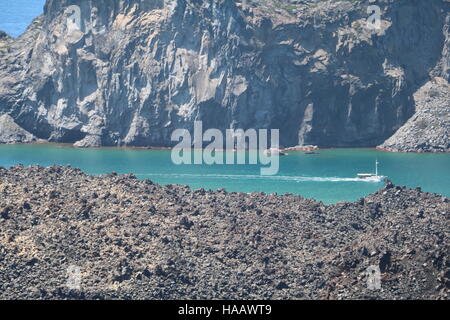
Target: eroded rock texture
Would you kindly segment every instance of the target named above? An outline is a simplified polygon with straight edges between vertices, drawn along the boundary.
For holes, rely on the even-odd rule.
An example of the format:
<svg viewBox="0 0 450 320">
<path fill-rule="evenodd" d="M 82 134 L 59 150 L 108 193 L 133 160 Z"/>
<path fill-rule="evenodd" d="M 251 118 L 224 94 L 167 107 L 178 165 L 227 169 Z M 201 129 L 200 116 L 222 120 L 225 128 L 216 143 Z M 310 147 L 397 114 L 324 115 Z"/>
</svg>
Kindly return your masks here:
<svg viewBox="0 0 450 320">
<path fill-rule="evenodd" d="M 47 0 L 44 15 L 36 19 L 24 35 L 17 39 L 0 36 L 0 113 L 10 114 L 20 126 L 39 138 L 55 142 L 68 142 L 83 146 L 98 145 L 171 146 L 170 135 L 175 128 L 192 128 L 194 120 L 202 120 L 205 128 L 281 128 L 281 146 L 313 144 L 324 146 L 376 146 L 388 138 L 412 116 L 415 110 L 413 93 L 432 77 L 439 76 L 449 81 L 449 2 L 442 0 L 386 0 L 377 2 L 382 11 L 381 28 L 377 30 L 367 29 L 368 1 L 252 1 L 211 0 L 205 1 L 183 0 L 95 0 Z M 73 18 L 71 4 L 80 7 L 79 29 Z"/>
<path fill-rule="evenodd" d="M 0 167 L 0 299 L 289 299 L 447 299 L 450 282 L 448 224 L 449 198 L 389 184 L 382 190 L 356 202 L 326 206 L 319 202 L 292 195 L 277 196 L 258 193 L 247 194 L 194 190 L 181 186 L 158 186 L 148 180 L 140 181 L 133 176 L 106 175 L 97 177 L 89 176 L 76 169 L 56 167 L 45 168 L 16 166 L 7 170 Z M 371 290 L 368 285 L 369 270 L 379 270 L 381 289 Z M 80 268 L 78 287 L 70 279 L 73 268 Z"/>
<path fill-rule="evenodd" d="M 412 152 L 450 152 L 450 146 L 449 130 L 450 126 L 450 86 L 443 78 L 436 78 L 425 85 L 415 93 L 414 97 L 416 104 L 416 114 L 390 138 L 381 145 L 380 148 L 391 151 Z"/>
<path fill-rule="evenodd" d="M 11 116 L 5 114 L 0 116 L 0 139 L 1 143 L 13 144 L 16 143 L 28 143 L 36 141 L 36 138 L 31 134 L 16 124 Z"/>
</svg>

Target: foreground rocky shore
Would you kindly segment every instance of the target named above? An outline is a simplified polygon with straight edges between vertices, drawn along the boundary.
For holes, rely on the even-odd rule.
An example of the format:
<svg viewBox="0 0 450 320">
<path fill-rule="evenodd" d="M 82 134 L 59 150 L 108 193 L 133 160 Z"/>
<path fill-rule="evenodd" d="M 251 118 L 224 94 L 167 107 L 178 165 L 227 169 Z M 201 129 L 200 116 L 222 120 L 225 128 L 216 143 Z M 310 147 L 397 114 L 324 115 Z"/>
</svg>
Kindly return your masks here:
<svg viewBox="0 0 450 320">
<path fill-rule="evenodd" d="M 319 202 L 292 195 L 279 196 L 256 193 L 250 194 L 204 191 L 193 191 L 183 186 L 158 186 L 148 180 L 140 181 L 131 175 L 123 176 L 113 174 L 95 177 L 69 167 L 15 167 L 8 169 L 0 168 L 0 299 L 26 298 L 49 299 L 198 299 L 202 298 L 263 299 L 448 299 L 449 280 L 448 243 L 449 198 L 389 184 L 382 190 L 356 202 L 326 206 Z M 371 266 L 380 267 L 382 289 L 373 291 L 367 288 L 367 269 Z M 73 267 L 81 268 L 80 288 L 68 288 L 68 272 Z"/>
</svg>

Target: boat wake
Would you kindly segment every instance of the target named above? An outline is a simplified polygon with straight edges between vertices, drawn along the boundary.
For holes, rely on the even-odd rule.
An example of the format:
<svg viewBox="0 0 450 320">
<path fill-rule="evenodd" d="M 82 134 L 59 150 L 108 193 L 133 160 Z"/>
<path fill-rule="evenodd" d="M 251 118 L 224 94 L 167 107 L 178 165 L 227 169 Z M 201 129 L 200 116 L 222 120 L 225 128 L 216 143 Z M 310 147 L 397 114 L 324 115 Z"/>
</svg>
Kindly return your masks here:
<svg viewBox="0 0 450 320">
<path fill-rule="evenodd" d="M 171 178 L 197 178 L 235 180 L 269 180 L 284 181 L 307 182 L 362 182 L 377 183 L 382 182 L 382 179 L 376 178 L 370 179 L 349 178 L 335 177 L 320 177 L 298 176 L 272 176 L 250 175 L 242 175 L 206 174 L 184 174 L 168 173 L 166 174 L 156 173 L 154 174 L 138 174 L 138 176 L 156 177 Z"/>
</svg>

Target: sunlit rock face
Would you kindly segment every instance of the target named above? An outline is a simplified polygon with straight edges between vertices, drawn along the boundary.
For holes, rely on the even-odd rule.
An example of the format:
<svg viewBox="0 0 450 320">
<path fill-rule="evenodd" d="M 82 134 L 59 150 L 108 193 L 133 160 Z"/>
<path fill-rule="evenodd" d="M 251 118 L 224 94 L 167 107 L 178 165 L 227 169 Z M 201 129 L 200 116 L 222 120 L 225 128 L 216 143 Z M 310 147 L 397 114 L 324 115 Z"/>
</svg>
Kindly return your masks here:
<svg viewBox="0 0 450 320">
<path fill-rule="evenodd" d="M 379 29 L 367 28 L 369 2 L 338 1 L 284 1 L 282 5 L 275 6 L 275 1 L 187 0 L 47 0 L 44 15 L 35 20 L 23 36 L 17 39 L 0 36 L 0 114 L 9 114 L 19 126 L 39 139 L 87 145 L 172 146 L 171 133 L 178 128 L 192 129 L 195 120 L 202 120 L 204 128 L 257 128 L 280 129 L 281 146 L 309 145 L 330 146 L 376 146 L 388 138 L 415 113 L 414 93 L 434 76 L 449 80 L 449 49 L 450 3 L 443 0 L 419 0 L 377 1 L 382 13 Z"/>
<path fill-rule="evenodd" d="M 436 77 L 432 81 L 428 82 L 414 94 L 416 109 L 415 115 L 408 120 L 397 132 L 380 146 L 381 149 L 392 151 L 407 152 L 450 152 L 450 86 L 446 80 L 442 78 Z"/>
</svg>

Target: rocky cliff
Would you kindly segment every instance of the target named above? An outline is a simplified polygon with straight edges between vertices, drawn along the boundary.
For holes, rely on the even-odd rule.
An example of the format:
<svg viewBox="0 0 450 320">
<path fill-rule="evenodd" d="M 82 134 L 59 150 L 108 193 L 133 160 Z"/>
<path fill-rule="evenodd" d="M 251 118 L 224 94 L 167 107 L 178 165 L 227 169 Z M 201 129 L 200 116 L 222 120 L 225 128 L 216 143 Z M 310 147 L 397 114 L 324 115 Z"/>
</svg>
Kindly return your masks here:
<svg viewBox="0 0 450 320">
<path fill-rule="evenodd" d="M 390 138 L 382 144 L 379 148 L 384 150 L 406 152 L 450 152 L 450 136 L 449 132 L 450 124 L 450 86 L 443 78 L 437 78 L 429 82 L 414 94 L 414 98 L 416 103 L 416 114 Z"/>
<path fill-rule="evenodd" d="M 0 114 L 9 114 L 19 126 L 36 137 L 53 142 L 67 142 L 82 146 L 103 145 L 156 146 L 171 146 L 170 135 L 175 128 L 192 128 L 194 120 L 202 120 L 205 128 L 281 128 L 281 146 L 313 144 L 323 146 L 376 146 L 388 138 L 415 113 L 413 94 L 435 75 L 449 80 L 449 47 L 450 3 L 445 0 L 386 0 L 373 3 L 366 1 L 305 1 L 157 0 L 47 0 L 44 15 L 38 17 L 21 37 L 14 39 L 0 34 Z M 367 28 L 368 13 L 369 4 L 377 4 L 381 9 L 380 29 Z"/>
</svg>

